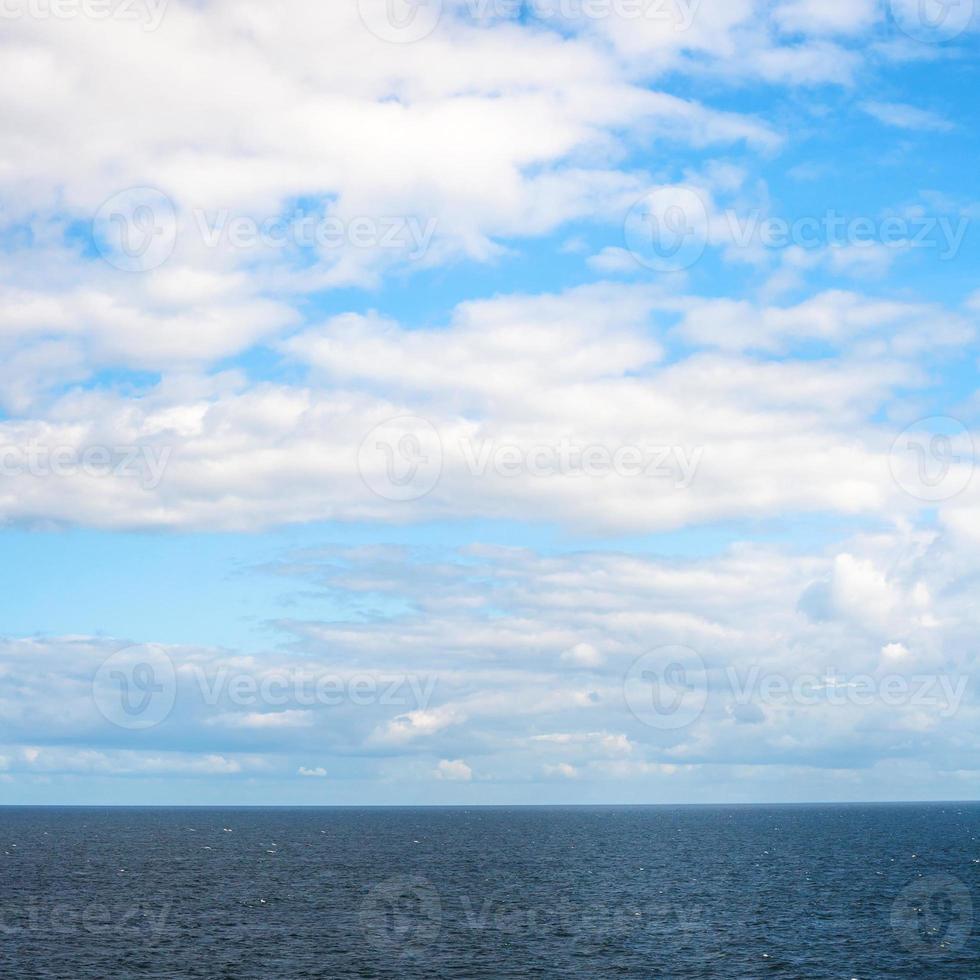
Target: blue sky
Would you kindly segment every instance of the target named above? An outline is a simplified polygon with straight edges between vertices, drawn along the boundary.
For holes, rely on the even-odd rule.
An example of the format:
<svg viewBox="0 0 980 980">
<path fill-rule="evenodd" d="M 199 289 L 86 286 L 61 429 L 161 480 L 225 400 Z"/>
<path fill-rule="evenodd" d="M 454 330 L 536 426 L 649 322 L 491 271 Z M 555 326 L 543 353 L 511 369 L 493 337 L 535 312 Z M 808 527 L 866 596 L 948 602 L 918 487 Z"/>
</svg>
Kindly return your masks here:
<svg viewBox="0 0 980 980">
<path fill-rule="evenodd" d="M 0 573 L 0 801 L 14 803 L 272 803 L 720 802 L 976 798 L 979 486 L 974 478 L 980 201 L 976 180 L 979 19 L 970 0 L 764 0 L 514 4 L 427 0 L 415 13 L 400 0 L 348 0 L 329 5 L 165 2 L 114 8 L 100 18 L 81 0 L 57 17 L 36 5 L 8 15 L 0 48 L 7 76 L 0 178 L 0 513 L 5 560 Z"/>
</svg>

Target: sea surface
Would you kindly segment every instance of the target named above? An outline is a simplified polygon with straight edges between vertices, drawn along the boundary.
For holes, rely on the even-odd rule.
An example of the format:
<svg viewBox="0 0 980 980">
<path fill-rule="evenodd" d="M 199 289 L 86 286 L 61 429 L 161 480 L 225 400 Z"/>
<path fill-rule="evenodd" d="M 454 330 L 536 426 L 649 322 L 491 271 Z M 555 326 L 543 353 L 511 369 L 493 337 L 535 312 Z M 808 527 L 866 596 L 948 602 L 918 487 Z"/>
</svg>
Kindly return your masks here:
<svg viewBox="0 0 980 980">
<path fill-rule="evenodd" d="M 801 979 L 980 978 L 980 804 L 737 807 L 277 809 L 0 808 L 0 978 L 101 979 L 109 978 L 519 978 L 797 978 Z"/>
</svg>

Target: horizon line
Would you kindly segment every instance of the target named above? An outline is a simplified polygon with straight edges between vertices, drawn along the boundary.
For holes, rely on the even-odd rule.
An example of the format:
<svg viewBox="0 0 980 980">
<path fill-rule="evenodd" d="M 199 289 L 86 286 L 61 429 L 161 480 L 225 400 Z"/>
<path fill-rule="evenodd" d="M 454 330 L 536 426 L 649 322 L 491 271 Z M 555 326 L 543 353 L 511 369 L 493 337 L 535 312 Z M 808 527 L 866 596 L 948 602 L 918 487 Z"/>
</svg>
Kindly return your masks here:
<svg viewBox="0 0 980 980">
<path fill-rule="evenodd" d="M 573 809 L 723 808 L 727 809 L 772 807 L 905 806 L 980 805 L 980 799 L 960 800 L 820 801 L 782 802 L 666 803 L 491 803 L 405 804 L 391 803 L 261 804 L 230 803 L 148 804 L 107 803 L 103 804 L 81 803 L 0 803 L 0 811 L 14 809 L 241 809 L 264 810 L 302 809 Z"/>
</svg>

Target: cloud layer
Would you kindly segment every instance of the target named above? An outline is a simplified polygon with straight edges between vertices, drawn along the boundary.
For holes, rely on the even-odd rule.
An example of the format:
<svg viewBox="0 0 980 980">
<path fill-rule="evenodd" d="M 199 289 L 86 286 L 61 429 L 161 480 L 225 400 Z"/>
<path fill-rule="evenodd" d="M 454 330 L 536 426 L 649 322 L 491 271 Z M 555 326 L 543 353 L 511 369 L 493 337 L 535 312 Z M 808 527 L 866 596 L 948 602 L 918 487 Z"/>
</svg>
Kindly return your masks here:
<svg viewBox="0 0 980 980">
<path fill-rule="evenodd" d="M 980 534 L 976 327 L 979 306 L 971 230 L 979 209 L 949 161 L 972 158 L 972 108 L 961 71 L 977 25 L 960 15 L 936 25 L 910 0 L 656 0 L 599 4 L 449 0 L 414 10 L 379 0 L 151 3 L 5 15 L 0 51 L 6 82 L 0 100 L 0 517 L 9 534 L 94 530 L 93 540 L 140 548 L 134 534 L 264 536 L 290 526 L 310 547 L 277 548 L 259 572 L 285 587 L 261 651 L 102 632 L 65 598 L 80 628 L 6 637 L 0 643 L 0 780 L 24 793 L 83 794 L 115 780 L 164 797 L 175 785 L 232 786 L 257 797 L 288 780 L 307 800 L 500 799 L 610 799 L 726 798 L 961 795 L 976 775 L 974 555 Z M 428 547 L 312 545 L 408 528 Z M 42 578 L 41 558 L 27 547 L 23 579 Z M 294 588 L 325 611 L 299 615 Z M 237 624 L 242 610 L 223 606 L 214 621 Z"/>
</svg>

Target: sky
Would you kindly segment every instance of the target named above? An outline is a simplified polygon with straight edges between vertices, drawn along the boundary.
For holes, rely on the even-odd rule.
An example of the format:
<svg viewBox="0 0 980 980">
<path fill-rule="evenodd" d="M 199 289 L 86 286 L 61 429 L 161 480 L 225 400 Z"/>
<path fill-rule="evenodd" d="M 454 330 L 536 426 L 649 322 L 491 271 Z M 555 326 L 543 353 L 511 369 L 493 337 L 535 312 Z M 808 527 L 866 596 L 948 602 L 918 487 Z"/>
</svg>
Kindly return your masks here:
<svg viewBox="0 0 980 980">
<path fill-rule="evenodd" d="M 0 18 L 0 472 L 0 802 L 19 804 L 436 804 L 793 802 L 980 799 L 978 664 L 980 518 L 978 356 L 980 14 L 971 0 L 286 0 L 9 0 Z"/>
</svg>

